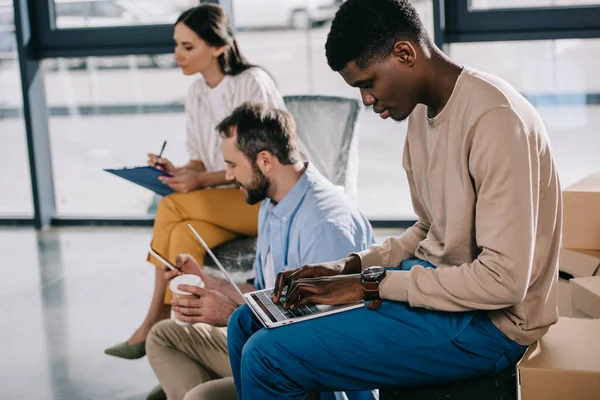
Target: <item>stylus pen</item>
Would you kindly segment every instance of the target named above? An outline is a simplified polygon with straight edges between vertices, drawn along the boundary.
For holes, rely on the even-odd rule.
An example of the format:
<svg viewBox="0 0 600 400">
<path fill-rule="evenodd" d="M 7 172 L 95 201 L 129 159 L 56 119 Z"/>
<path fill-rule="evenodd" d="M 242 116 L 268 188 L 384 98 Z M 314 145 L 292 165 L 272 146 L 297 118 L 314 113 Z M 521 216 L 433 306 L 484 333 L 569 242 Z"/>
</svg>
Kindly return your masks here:
<svg viewBox="0 0 600 400">
<path fill-rule="evenodd" d="M 158 161 L 161 157 L 165 148 L 167 141 L 165 140 L 162 145 L 160 152 L 157 157 L 157 161 L 156 161 L 154 166 L 155 168 L 158 164 Z"/>
</svg>

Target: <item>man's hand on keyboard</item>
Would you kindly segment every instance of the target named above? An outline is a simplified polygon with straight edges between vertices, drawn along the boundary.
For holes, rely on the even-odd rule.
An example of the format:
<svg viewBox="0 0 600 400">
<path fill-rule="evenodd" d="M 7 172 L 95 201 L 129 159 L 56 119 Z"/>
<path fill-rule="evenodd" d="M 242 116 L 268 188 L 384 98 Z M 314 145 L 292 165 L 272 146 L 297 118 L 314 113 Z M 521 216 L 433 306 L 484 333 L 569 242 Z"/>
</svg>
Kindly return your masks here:
<svg viewBox="0 0 600 400">
<path fill-rule="evenodd" d="M 361 263 L 360 259 L 357 255 L 353 254 L 346 258 L 339 260 L 318 264 L 306 265 L 299 268 L 281 272 L 277 276 L 273 293 L 272 301 L 277 302 L 279 301 L 285 288 L 288 288 L 288 292 L 294 281 L 300 279 L 333 276 L 343 274 L 355 274 L 361 272 Z"/>
<path fill-rule="evenodd" d="M 332 268 L 328 268 L 324 265 L 307 265 L 299 268 L 278 273 L 273 291 L 272 301 L 276 303 L 284 296 L 284 290 L 288 292 L 291 285 L 295 280 L 305 278 L 314 278 L 322 276 L 332 276 L 337 275 L 339 271 Z"/>
<path fill-rule="evenodd" d="M 360 274 L 354 274 L 350 275 L 324 276 L 314 278 L 305 278 L 295 280 L 288 289 L 287 295 L 287 299 L 284 305 L 285 309 L 294 309 L 311 303 L 331 305 L 340 305 L 352 303 L 362 300 L 364 296 L 363 286 L 361 280 Z"/>
<path fill-rule="evenodd" d="M 205 323 L 214 326 L 222 327 L 227 326 L 227 322 L 230 316 L 238 305 L 224 295 L 216 291 L 204 289 L 196 286 L 184 285 L 179 285 L 178 289 L 192 293 L 199 298 L 193 299 L 177 299 L 173 300 L 172 308 L 178 315 L 177 319 L 183 322 L 196 323 Z"/>
</svg>

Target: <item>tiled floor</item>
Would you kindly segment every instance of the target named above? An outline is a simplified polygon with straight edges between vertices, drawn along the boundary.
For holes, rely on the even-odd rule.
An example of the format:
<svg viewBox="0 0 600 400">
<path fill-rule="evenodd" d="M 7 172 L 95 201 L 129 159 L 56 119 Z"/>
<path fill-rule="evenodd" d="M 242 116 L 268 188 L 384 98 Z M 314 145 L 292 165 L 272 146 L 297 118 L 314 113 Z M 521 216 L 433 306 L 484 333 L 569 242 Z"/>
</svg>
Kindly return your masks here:
<svg viewBox="0 0 600 400">
<path fill-rule="evenodd" d="M 104 355 L 103 349 L 126 339 L 143 319 L 151 295 L 154 271 L 145 261 L 145 251 L 151 235 L 150 228 L 69 228 L 38 232 L 29 228 L 0 228 L 0 252 L 3 256 L 3 277 L 0 281 L 0 360 L 0 399 L 144 399 L 147 393 L 157 382 L 145 358 L 135 361 L 123 360 Z M 377 230 L 378 242 L 386 236 L 399 232 L 391 230 Z"/>
</svg>

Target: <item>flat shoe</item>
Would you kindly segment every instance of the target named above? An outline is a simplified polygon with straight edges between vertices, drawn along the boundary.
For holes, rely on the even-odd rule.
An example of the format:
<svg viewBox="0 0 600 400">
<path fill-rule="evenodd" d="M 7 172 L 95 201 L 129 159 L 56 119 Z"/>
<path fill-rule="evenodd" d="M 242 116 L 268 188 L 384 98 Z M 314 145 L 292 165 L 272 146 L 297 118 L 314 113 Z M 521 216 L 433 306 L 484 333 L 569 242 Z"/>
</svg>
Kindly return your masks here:
<svg viewBox="0 0 600 400">
<path fill-rule="evenodd" d="M 145 345 L 145 341 L 134 344 L 129 344 L 126 342 L 121 343 L 109 348 L 105 349 L 105 354 L 111 355 L 117 357 L 130 360 L 142 358 L 146 355 Z"/>
</svg>

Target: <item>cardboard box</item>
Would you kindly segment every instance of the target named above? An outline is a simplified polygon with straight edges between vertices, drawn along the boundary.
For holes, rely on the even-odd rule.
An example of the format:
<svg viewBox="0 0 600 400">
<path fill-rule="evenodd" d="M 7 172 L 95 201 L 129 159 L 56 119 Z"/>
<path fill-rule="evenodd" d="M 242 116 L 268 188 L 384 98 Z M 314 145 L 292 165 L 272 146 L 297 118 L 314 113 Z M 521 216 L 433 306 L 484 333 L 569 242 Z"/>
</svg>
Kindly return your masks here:
<svg viewBox="0 0 600 400">
<path fill-rule="evenodd" d="M 571 299 L 573 311 L 579 310 L 587 316 L 594 318 L 600 318 L 600 276 L 594 276 L 592 277 L 570 279 L 571 293 Z M 599 339 L 599 347 L 600 345 L 600 337 Z M 600 392 L 598 395 L 600 399 Z"/>
<path fill-rule="evenodd" d="M 566 248 L 596 250 L 600 250 L 600 172 L 597 172 L 570 186 L 563 191 L 563 215 L 562 246 Z"/>
<path fill-rule="evenodd" d="M 595 276 L 600 276 L 600 251 L 594 250 L 578 250 L 561 248 L 559 256 L 559 263 L 560 277 L 558 285 L 558 308 L 559 316 L 564 317 L 590 318 L 590 316 L 584 313 L 579 308 L 573 308 L 572 301 L 572 290 L 570 282 L 575 278 L 579 278 Z"/>
<path fill-rule="evenodd" d="M 600 319 L 586 319 L 560 318 L 557 324 L 553 326 L 547 334 L 529 348 L 517 366 L 517 373 L 521 400 L 588 400 L 600 398 Z"/>
<path fill-rule="evenodd" d="M 594 250 L 581 250 L 562 248 L 559 254 L 559 270 L 571 275 L 576 278 L 600 275 L 600 251 Z"/>
<path fill-rule="evenodd" d="M 571 286 L 568 280 L 563 279 L 559 279 L 558 286 L 558 313 L 560 317 L 572 317 L 572 311 L 571 290 Z"/>
<path fill-rule="evenodd" d="M 558 313 L 559 317 L 584 318 L 600 318 L 586 313 L 573 304 L 572 295 L 573 290 L 571 281 L 572 282 L 578 279 L 584 279 L 597 278 L 595 277 L 591 277 L 589 278 L 576 278 L 569 280 L 559 279 L 558 288 Z M 587 304 L 587 300 L 582 300 L 578 297 L 577 304 Z M 587 307 L 583 308 L 587 310 Z"/>
</svg>

